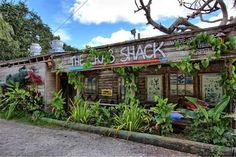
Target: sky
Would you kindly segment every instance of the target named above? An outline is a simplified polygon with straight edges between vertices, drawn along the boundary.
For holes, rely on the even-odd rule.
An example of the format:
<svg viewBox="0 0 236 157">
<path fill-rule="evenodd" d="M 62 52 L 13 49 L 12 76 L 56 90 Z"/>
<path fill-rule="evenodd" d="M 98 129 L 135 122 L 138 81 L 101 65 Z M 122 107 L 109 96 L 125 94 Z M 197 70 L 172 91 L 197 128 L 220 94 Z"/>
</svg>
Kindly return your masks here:
<svg viewBox="0 0 236 157">
<path fill-rule="evenodd" d="M 164 34 L 145 23 L 147 23 L 143 10 L 136 13 L 133 11 L 137 9 L 133 0 L 25 0 L 29 8 L 37 13 L 47 25 L 51 28 L 54 35 L 59 35 L 64 42 L 74 47 L 81 49 L 87 45 L 96 46 L 119 42 L 135 39 L 129 30 L 136 29 L 142 38 L 160 35 Z M 154 0 L 151 7 L 152 11 L 152 16 L 154 20 L 161 23 L 166 26 L 170 26 L 178 16 L 185 16 L 190 13 L 189 11 L 179 5 L 177 0 Z M 229 11 L 229 15 L 236 15 L 236 9 L 232 9 L 232 0 L 225 0 Z M 200 22 L 197 18 L 191 22 L 203 28 L 213 26 L 218 24 L 208 24 Z M 221 17 L 221 13 L 217 12 L 207 18 L 216 19 L 217 17 Z"/>
</svg>

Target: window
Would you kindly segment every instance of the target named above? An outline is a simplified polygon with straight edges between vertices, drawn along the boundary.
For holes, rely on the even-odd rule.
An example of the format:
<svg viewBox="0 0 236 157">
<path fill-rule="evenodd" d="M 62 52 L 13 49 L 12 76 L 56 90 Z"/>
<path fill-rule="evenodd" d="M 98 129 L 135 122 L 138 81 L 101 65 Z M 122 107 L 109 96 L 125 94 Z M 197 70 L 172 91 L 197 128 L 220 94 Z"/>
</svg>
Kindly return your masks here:
<svg viewBox="0 0 236 157">
<path fill-rule="evenodd" d="M 153 101 L 154 96 L 163 96 L 163 90 L 162 86 L 163 88 L 162 79 L 162 75 L 149 75 L 151 76 L 147 76 L 147 100 L 149 101 Z"/>
<path fill-rule="evenodd" d="M 190 96 L 193 95 L 193 77 L 191 76 L 189 76 L 185 74 L 170 74 L 170 95 L 175 96 L 190 95 Z"/>
<path fill-rule="evenodd" d="M 96 93 L 96 78 L 85 78 L 85 92 L 88 93 Z"/>
</svg>

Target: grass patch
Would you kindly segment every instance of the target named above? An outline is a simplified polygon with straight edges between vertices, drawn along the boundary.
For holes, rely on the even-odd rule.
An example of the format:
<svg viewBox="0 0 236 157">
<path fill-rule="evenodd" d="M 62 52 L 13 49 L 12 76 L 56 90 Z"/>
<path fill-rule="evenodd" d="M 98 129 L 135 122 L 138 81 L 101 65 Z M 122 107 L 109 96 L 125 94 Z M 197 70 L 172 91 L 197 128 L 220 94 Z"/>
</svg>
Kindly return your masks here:
<svg viewBox="0 0 236 157">
<path fill-rule="evenodd" d="M 15 112 L 13 118 L 12 118 L 8 120 L 13 120 L 21 123 L 28 124 L 36 126 L 40 126 L 48 128 L 64 128 L 55 124 L 49 123 L 44 121 L 39 118 L 40 119 L 33 119 L 32 116 L 23 112 Z M 0 112 L 0 118 L 2 119 L 6 119 L 5 113 L 4 112 Z"/>
</svg>

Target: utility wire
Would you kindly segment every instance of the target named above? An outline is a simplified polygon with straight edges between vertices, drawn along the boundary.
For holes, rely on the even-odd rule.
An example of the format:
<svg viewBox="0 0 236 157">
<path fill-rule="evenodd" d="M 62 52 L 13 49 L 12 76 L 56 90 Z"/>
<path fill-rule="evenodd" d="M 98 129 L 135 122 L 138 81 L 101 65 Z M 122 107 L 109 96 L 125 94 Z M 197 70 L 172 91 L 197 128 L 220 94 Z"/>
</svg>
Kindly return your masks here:
<svg viewBox="0 0 236 157">
<path fill-rule="evenodd" d="M 55 29 L 54 33 L 56 33 L 60 28 L 66 24 L 66 22 L 67 22 L 72 18 L 74 14 L 78 12 L 88 1 L 89 0 L 86 0 L 80 7 L 75 10 L 75 12 L 68 17 L 57 29 Z"/>
</svg>

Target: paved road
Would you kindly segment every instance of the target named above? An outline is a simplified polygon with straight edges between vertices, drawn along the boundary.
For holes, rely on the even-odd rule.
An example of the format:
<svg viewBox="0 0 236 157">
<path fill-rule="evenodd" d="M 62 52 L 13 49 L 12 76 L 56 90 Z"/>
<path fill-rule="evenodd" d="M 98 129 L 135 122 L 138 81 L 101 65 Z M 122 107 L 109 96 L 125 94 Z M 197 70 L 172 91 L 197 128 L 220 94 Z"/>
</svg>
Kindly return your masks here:
<svg viewBox="0 0 236 157">
<path fill-rule="evenodd" d="M 43 128 L 24 124 L 13 121 L 0 120 L 0 156 L 92 156 L 147 156 L 153 156 L 164 157 L 168 156 L 175 157 L 186 157 L 184 156 L 194 157 L 195 155 L 180 152 L 166 149 L 149 145 L 142 144 L 124 140 L 101 136 L 99 135 L 82 132 L 66 130 Z"/>
</svg>

